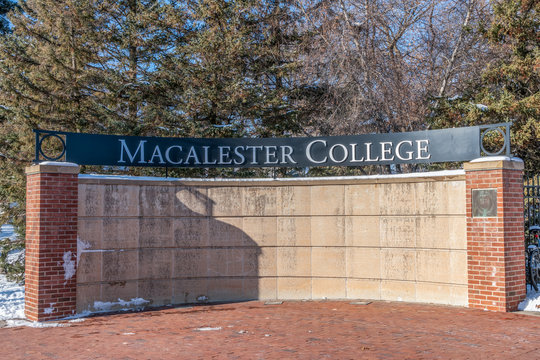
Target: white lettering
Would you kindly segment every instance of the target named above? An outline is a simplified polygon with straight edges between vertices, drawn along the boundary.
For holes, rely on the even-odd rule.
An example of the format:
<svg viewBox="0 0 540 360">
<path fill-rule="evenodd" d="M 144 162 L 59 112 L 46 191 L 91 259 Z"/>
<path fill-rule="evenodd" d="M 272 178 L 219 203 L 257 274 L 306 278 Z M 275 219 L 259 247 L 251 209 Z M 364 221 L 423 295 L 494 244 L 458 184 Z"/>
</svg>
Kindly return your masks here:
<svg viewBox="0 0 540 360">
<path fill-rule="evenodd" d="M 232 164 L 233 161 L 230 158 L 230 146 L 219 146 L 219 160 L 218 164 L 222 165 L 227 164 Z M 227 161 L 226 159 L 228 158 L 229 160 Z"/>
<path fill-rule="evenodd" d="M 251 164 L 257 164 L 257 152 L 256 154 L 257 149 L 262 150 L 263 148 L 263 146 L 246 146 L 246 150 L 252 149 L 252 159 Z"/>
<path fill-rule="evenodd" d="M 124 150 L 127 155 L 131 163 L 133 163 L 136 156 L 140 149 L 140 159 L 139 163 L 145 163 L 144 156 L 144 144 L 147 140 L 141 140 L 134 154 L 132 155 L 128 148 L 124 139 L 118 139 L 121 143 L 121 154 L 120 158 L 119 163 L 123 163 L 127 162 L 123 159 Z"/>
<path fill-rule="evenodd" d="M 356 156 L 357 155 L 356 152 L 357 144 L 355 143 L 351 144 L 349 144 L 351 148 L 351 161 L 349 161 L 353 163 L 356 162 L 360 162 L 364 161 L 364 157 L 360 158 L 362 159 L 357 159 Z"/>
<path fill-rule="evenodd" d="M 159 159 L 159 164 L 165 164 L 165 160 L 164 162 L 161 152 L 161 151 L 158 145 L 156 145 L 156 146 L 153 153 L 151 158 L 149 161 L 149 163 L 153 163 L 154 159 L 154 157 L 158 157 Z"/>
<path fill-rule="evenodd" d="M 429 152 L 428 146 L 429 144 L 429 140 L 416 140 L 417 146 L 417 153 L 418 151 L 417 158 L 415 159 L 420 160 L 429 159 L 431 158 L 431 154 L 427 153 Z M 426 153 L 427 156 L 423 156 L 422 154 L 423 152 Z"/>
<path fill-rule="evenodd" d="M 341 144 L 335 144 L 330 148 L 329 155 L 331 160 L 336 163 L 341 163 L 345 161 L 347 159 L 348 155 L 348 151 L 345 145 Z M 340 160 L 336 159 L 335 156 L 335 152 L 334 150 L 339 147 L 343 150 L 343 158 Z"/>
<path fill-rule="evenodd" d="M 276 155 L 277 147 L 278 146 L 265 146 L 266 154 L 266 159 L 265 164 L 276 164 L 280 161 L 279 160 Z M 272 157 L 276 160 L 271 161 L 269 157 Z"/>
<path fill-rule="evenodd" d="M 243 164 L 245 161 L 245 156 L 238 150 L 240 149 L 244 150 L 244 146 L 238 146 L 234 148 L 235 155 L 237 155 L 241 160 L 239 161 L 235 159 L 234 162 L 237 165 Z"/>
<path fill-rule="evenodd" d="M 178 148 L 180 152 L 182 151 L 182 147 L 177 145 L 175 145 L 168 148 L 167 149 L 165 153 L 165 157 L 168 162 L 175 165 L 180 164 L 181 164 L 183 160 L 178 156 L 180 159 L 179 161 L 175 162 L 171 160 L 170 155 L 170 151 L 174 148 Z"/>
<path fill-rule="evenodd" d="M 378 161 L 379 159 L 379 157 L 377 157 L 374 159 L 371 158 L 371 151 L 372 143 L 365 143 L 366 149 L 366 162 L 369 161 Z"/>
<path fill-rule="evenodd" d="M 391 154 L 392 152 L 392 147 L 393 143 L 391 142 L 381 142 L 381 152 L 382 158 L 381 156 L 381 161 L 390 161 L 394 159 L 394 158 L 393 154 L 392 157 L 387 159 L 386 154 Z"/>
<path fill-rule="evenodd" d="M 194 159 L 193 165 L 194 164 L 198 165 L 201 164 L 200 162 L 194 146 L 191 146 L 185 161 L 184 163 L 187 164 L 189 164 L 190 157 Z"/>
<path fill-rule="evenodd" d="M 401 142 L 397 144 L 395 152 L 396 152 L 396 156 L 401 160 L 412 160 L 413 155 L 413 151 L 406 151 L 405 154 L 407 154 L 407 157 L 403 157 L 401 153 L 401 147 L 403 144 L 407 144 L 412 147 L 413 145 L 412 141 L 404 140 L 406 141 L 401 141 Z"/>
<path fill-rule="evenodd" d="M 324 157 L 323 160 L 320 161 L 314 160 L 311 154 L 311 149 L 313 145 L 317 143 L 322 143 L 326 148 L 327 142 L 324 140 L 315 140 L 308 144 L 306 148 L 306 156 L 310 162 L 317 163 L 323 163 L 327 161 L 327 157 Z"/>
<path fill-rule="evenodd" d="M 203 146 L 204 152 L 204 164 L 206 165 L 210 165 L 215 164 L 218 162 L 215 160 L 212 162 L 209 161 L 209 146 Z"/>
<path fill-rule="evenodd" d="M 287 158 L 290 163 L 296 164 L 297 162 L 292 158 L 293 148 L 290 146 L 281 146 L 282 163 L 287 163 L 286 157 Z"/>
</svg>

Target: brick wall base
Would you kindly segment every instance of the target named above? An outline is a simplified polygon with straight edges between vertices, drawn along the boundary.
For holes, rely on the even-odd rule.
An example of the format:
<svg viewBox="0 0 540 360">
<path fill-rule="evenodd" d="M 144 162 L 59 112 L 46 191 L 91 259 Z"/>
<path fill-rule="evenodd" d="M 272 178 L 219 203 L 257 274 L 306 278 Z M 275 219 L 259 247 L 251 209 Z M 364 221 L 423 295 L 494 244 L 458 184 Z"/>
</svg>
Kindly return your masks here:
<svg viewBox="0 0 540 360">
<path fill-rule="evenodd" d="M 76 284 L 77 244 L 78 175 L 79 167 L 72 164 L 36 165 L 27 168 L 26 233 L 25 313 L 28 320 L 41 321 L 61 318 L 75 313 L 76 307 Z"/>
<path fill-rule="evenodd" d="M 523 163 L 520 159 L 508 159 L 503 160 L 470 162 L 464 165 L 466 175 L 467 237 L 468 267 L 468 299 L 469 307 L 503 312 L 516 310 L 518 305 L 526 297 L 525 270 L 524 237 L 523 226 L 524 222 L 523 207 Z M 473 194 L 474 190 L 490 190 L 496 192 L 496 215 L 476 211 L 484 200 L 477 197 L 478 206 L 473 206 Z"/>
</svg>

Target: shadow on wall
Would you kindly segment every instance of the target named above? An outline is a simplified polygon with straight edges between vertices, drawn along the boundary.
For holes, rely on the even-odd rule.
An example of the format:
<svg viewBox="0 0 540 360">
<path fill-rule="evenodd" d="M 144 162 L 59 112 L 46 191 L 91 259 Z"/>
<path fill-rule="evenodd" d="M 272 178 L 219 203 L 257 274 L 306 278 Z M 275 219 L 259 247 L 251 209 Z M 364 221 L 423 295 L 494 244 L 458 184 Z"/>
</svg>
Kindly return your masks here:
<svg viewBox="0 0 540 360">
<path fill-rule="evenodd" d="M 83 184 L 80 200 L 82 204 L 79 210 L 79 263 L 77 271 L 77 311 L 107 311 L 140 306 L 157 306 L 176 304 L 250 300 L 259 298 L 259 258 L 261 251 L 257 243 L 242 230 L 243 222 L 241 215 L 241 196 L 227 193 L 228 189 L 223 188 L 224 196 L 219 197 L 219 212 L 215 212 L 216 204 L 208 195 L 209 188 L 203 187 L 140 185 L 105 185 Z"/>
<path fill-rule="evenodd" d="M 258 279 L 259 275 L 258 262 L 260 250 L 256 242 L 247 235 L 242 229 L 243 217 L 223 216 L 216 218 L 214 210 L 215 202 L 207 196 L 208 188 L 193 188 L 188 187 L 176 190 L 175 198 L 178 217 L 175 218 L 173 241 L 176 248 L 173 258 L 173 303 L 191 303 L 205 301 L 233 301 L 258 299 Z M 230 202 L 227 206 L 233 208 L 242 204 L 235 204 L 232 196 Z M 237 201 L 242 202 L 240 197 Z"/>
</svg>

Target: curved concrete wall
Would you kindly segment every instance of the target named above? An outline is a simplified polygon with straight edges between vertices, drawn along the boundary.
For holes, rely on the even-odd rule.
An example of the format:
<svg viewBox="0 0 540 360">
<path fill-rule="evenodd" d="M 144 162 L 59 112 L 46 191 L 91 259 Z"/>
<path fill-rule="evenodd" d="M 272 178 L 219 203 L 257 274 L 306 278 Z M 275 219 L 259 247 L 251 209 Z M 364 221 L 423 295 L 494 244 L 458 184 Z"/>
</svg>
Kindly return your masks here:
<svg viewBox="0 0 540 360">
<path fill-rule="evenodd" d="M 467 306 L 467 268 L 465 175 L 462 171 L 401 176 L 284 180 L 232 180 L 210 181 L 133 178 L 79 175 L 79 264 L 77 272 L 77 311 L 98 310 L 107 301 L 110 309 L 126 306 L 118 301 L 142 298 L 152 306 L 210 301 L 227 301 L 251 299 L 370 299 L 413 301 Z"/>
</svg>

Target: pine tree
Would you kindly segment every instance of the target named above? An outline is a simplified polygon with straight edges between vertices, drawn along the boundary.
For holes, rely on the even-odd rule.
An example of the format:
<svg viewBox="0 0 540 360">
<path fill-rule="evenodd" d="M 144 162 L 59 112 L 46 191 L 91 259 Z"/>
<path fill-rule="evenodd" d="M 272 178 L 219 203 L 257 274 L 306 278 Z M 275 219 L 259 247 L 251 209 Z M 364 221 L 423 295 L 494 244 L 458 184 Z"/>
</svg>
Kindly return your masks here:
<svg viewBox="0 0 540 360">
<path fill-rule="evenodd" d="M 513 0 L 496 2 L 493 23 L 485 34 L 493 46 L 500 54 L 498 61 L 488 65 L 480 81 L 471 83 L 464 94 L 450 99 L 439 99 L 432 119 L 434 126 L 441 127 L 476 125 L 487 123 L 513 122 L 511 139 L 514 153 L 525 161 L 526 172 L 538 172 L 540 165 L 540 2 L 533 0 Z M 500 138 L 493 139 L 495 149 L 500 143 Z"/>
<path fill-rule="evenodd" d="M 86 1 L 31 0 L 21 3 L 20 8 L 10 18 L 14 30 L 12 34 L 6 34 L 0 46 L 0 224 L 9 221 L 18 227 L 19 234 L 24 235 L 25 176 L 24 169 L 33 158 L 34 142 L 32 128 L 81 132 L 116 133 L 133 135 L 151 134 L 161 121 L 160 110 L 164 108 L 160 80 L 156 78 L 155 62 L 169 46 L 161 25 L 182 27 L 182 24 L 166 24 L 168 14 L 173 13 L 172 5 L 158 1 Z"/>
<path fill-rule="evenodd" d="M 161 66 L 160 73 L 170 86 L 170 93 L 178 113 L 182 116 L 184 126 L 180 130 L 196 137 L 284 136 L 300 132 L 300 118 L 295 110 L 294 97 L 299 90 L 291 81 L 298 63 L 294 49 L 299 37 L 294 31 L 294 19 L 288 1 L 274 1 L 264 2 L 249 0 L 229 1 L 217 0 L 186 1 L 187 11 L 191 19 L 197 20 L 188 23 L 184 31 L 186 36 L 178 40 L 186 43 L 176 43 L 174 53 L 168 55 Z M 208 171 L 192 170 L 190 175 L 219 176 L 267 176 L 269 171 L 262 169 L 235 170 L 231 169 L 209 169 Z M 179 127 L 172 120 L 171 129 Z"/>
<path fill-rule="evenodd" d="M 132 135 L 191 137 L 222 137 L 288 135 L 298 131 L 300 127 L 292 102 L 297 91 L 289 80 L 295 69 L 293 19 L 287 1 L 221 0 L 179 1 L 147 0 L 26 0 L 10 17 L 14 29 L 0 44 L 0 222 L 10 221 L 18 226 L 21 234 L 24 230 L 25 179 L 24 168 L 34 157 L 34 140 L 32 129 L 40 129 Z M 210 170 L 174 170 L 171 175 L 206 176 L 224 175 L 253 176 L 261 171 Z M 128 172 L 136 174 L 162 174 L 162 169 L 144 169 L 130 168 Z"/>
<path fill-rule="evenodd" d="M 185 89 L 176 98 L 187 123 L 191 124 L 191 133 L 195 136 L 217 137 L 222 136 L 267 135 L 281 135 L 299 130 L 292 110 L 291 97 L 296 90 L 286 80 L 294 70 L 296 63 L 287 47 L 295 42 L 295 34 L 287 34 L 285 29 L 293 22 L 287 2 L 279 1 L 262 2 L 249 0 L 233 1 L 215 0 L 187 1 L 188 12 L 196 21 L 187 26 L 187 44 L 177 44 L 174 56 L 168 58 L 163 67 L 163 74 L 171 83 L 173 89 Z M 184 53 L 189 54 L 189 59 L 177 56 Z"/>
<path fill-rule="evenodd" d="M 16 5 L 16 3 L 12 1 L 8 0 L 0 0 L 0 35 L 6 34 L 6 33 L 10 32 L 10 24 L 7 15 Z"/>
</svg>

